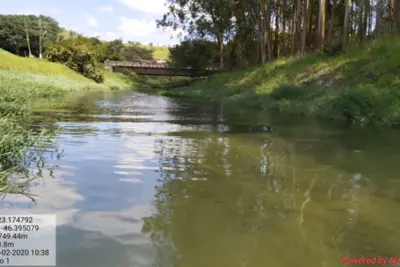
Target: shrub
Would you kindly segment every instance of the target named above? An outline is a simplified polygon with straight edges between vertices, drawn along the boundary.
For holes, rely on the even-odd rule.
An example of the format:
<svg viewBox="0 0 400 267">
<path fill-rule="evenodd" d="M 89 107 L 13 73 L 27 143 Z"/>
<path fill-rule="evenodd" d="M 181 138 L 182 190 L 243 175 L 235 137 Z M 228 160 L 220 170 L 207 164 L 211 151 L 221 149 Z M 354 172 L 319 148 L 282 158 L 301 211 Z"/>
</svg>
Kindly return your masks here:
<svg viewBox="0 0 400 267">
<path fill-rule="evenodd" d="M 104 79 L 98 67 L 98 63 L 96 59 L 96 53 L 88 46 L 84 44 L 77 44 L 70 40 L 66 40 L 68 41 L 63 41 L 52 46 L 46 51 L 46 58 L 50 61 L 55 62 L 59 62 L 64 64 L 70 68 L 99 83 L 103 83 Z"/>
<path fill-rule="evenodd" d="M 33 131 L 32 126 L 31 113 L 27 103 L 28 99 L 31 95 L 26 94 L 26 92 L 14 90 L 0 84 L 0 179 L 0 196 L 7 193 L 29 195 L 27 191 L 29 187 L 30 181 L 40 176 L 41 169 L 44 167 L 45 161 L 43 155 L 47 145 L 53 145 L 53 135 L 57 132 L 44 129 Z M 33 173 L 36 164 L 37 174 Z"/>
<path fill-rule="evenodd" d="M 288 99 L 295 99 L 299 98 L 305 94 L 306 92 L 307 94 L 307 89 L 292 85 L 283 85 L 275 89 L 270 93 L 270 97 L 277 100 Z"/>
<path fill-rule="evenodd" d="M 333 41 L 326 44 L 325 45 L 323 49 L 323 53 L 326 55 L 331 56 L 335 56 L 340 54 L 344 51 L 343 49 L 343 45 L 341 41 Z"/>
</svg>

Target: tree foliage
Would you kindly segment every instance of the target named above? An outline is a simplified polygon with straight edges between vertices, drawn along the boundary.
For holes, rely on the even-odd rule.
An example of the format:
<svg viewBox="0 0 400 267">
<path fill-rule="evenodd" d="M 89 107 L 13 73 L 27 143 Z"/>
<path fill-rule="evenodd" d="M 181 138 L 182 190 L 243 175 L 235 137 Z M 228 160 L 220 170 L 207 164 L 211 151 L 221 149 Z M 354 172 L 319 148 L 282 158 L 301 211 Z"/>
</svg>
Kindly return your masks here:
<svg viewBox="0 0 400 267">
<path fill-rule="evenodd" d="M 105 45 L 104 58 L 110 60 L 118 60 L 116 61 L 124 60 L 124 57 L 122 53 L 123 51 L 124 46 L 122 40 L 123 39 L 117 39 L 110 42 L 109 42 Z"/>
<path fill-rule="evenodd" d="M 357 45 L 369 40 L 391 33 L 400 33 L 400 5 L 398 0 L 168 0 L 168 11 L 157 22 L 159 27 L 182 31 L 186 33 L 186 40 L 200 38 L 212 41 L 218 51 L 220 67 L 239 67 L 267 62 L 283 56 L 297 55 L 301 53 L 317 51 L 326 51 L 330 54 L 334 54 L 342 50 L 345 45 Z M 182 47 L 176 49 L 183 49 L 188 44 L 182 44 Z M 187 58 L 187 62 L 193 62 L 192 58 Z"/>
<path fill-rule="evenodd" d="M 0 15 L 0 48 L 18 55 L 28 55 L 28 46 L 26 37 L 26 33 L 28 33 L 30 46 L 32 54 L 39 57 L 39 40 L 40 36 L 43 36 L 42 43 L 44 50 L 50 45 L 58 40 L 61 29 L 57 21 L 50 17 L 44 16 L 40 16 L 41 25 L 39 27 L 39 16 L 31 15 Z"/>
<path fill-rule="evenodd" d="M 170 53 L 173 64 L 180 67 L 205 68 L 204 67 L 214 66 L 218 64 L 218 52 L 217 48 L 214 43 L 209 41 L 198 39 L 191 40 L 185 41 L 178 45 L 170 49 Z"/>
<path fill-rule="evenodd" d="M 146 60 L 152 60 L 153 58 L 153 50 L 147 49 L 141 46 L 140 43 L 136 43 L 130 42 L 129 44 L 125 46 L 122 52 L 123 56 L 127 61 Z"/>
<path fill-rule="evenodd" d="M 48 59 L 54 61 L 64 63 L 70 67 L 99 82 L 102 80 L 100 73 L 96 70 L 97 62 L 103 62 L 107 60 L 149 60 L 153 59 L 153 48 L 149 49 L 144 47 L 138 42 L 129 42 L 129 44 L 124 44 L 121 38 L 107 42 L 101 40 L 97 37 L 88 37 L 73 31 L 68 30 L 60 27 L 57 21 L 50 17 L 45 16 L 25 15 L 0 15 L 0 48 L 15 54 L 22 56 L 27 56 L 32 55 L 38 57 L 40 52 L 39 41 L 41 36 L 42 46 L 42 51 L 46 54 Z"/>
<path fill-rule="evenodd" d="M 71 40 L 67 40 L 54 44 L 47 49 L 46 58 L 50 61 L 55 62 L 59 62 L 64 64 L 70 68 L 97 82 L 98 83 L 102 83 L 104 79 L 98 68 L 98 64 L 96 51 L 92 50 L 92 46 L 88 45 L 83 42 L 75 42 Z"/>
</svg>

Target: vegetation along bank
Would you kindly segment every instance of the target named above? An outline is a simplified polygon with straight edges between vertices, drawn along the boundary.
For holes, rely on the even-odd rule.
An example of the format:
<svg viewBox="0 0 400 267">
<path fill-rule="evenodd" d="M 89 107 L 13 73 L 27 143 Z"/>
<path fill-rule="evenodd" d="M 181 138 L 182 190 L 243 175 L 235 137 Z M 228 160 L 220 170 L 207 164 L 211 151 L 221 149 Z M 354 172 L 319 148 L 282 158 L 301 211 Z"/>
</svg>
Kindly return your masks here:
<svg viewBox="0 0 400 267">
<path fill-rule="evenodd" d="M 132 42 L 125 44 L 119 39 L 108 42 L 94 38 L 90 38 L 61 28 L 56 20 L 46 16 L 22 15 L 0 15 L 0 194 L 9 193 L 16 193 L 30 196 L 27 192 L 29 182 L 37 177 L 45 166 L 43 154 L 55 139 L 53 137 L 57 130 L 37 125 L 32 116 L 31 100 L 40 97 L 47 97 L 88 90 L 133 89 L 138 87 L 151 86 L 158 82 L 133 75 L 126 75 L 105 71 L 101 64 L 106 60 L 121 60 L 160 59 L 167 56 L 168 51 L 167 47 L 159 47 L 145 46 Z M 38 169 L 37 173 L 32 173 L 33 169 Z"/>
<path fill-rule="evenodd" d="M 371 43 L 362 49 L 350 49 L 342 55 L 332 57 L 321 54 L 314 54 L 282 59 L 263 65 L 219 74 L 207 79 L 200 80 L 187 87 L 163 91 L 163 95 L 176 96 L 205 97 L 212 100 L 237 103 L 266 109 L 271 108 L 290 114 L 313 116 L 359 123 L 400 127 L 400 37 L 380 40 L 375 43 Z"/>
<path fill-rule="evenodd" d="M 185 1 L 171 0 L 169 10 L 157 23 L 163 27 L 183 28 L 190 24 L 191 38 L 172 50 L 171 55 L 178 63 L 200 68 L 204 66 L 217 64 L 226 72 L 175 90 L 167 90 L 164 94 L 168 95 L 193 96 L 238 103 L 265 108 L 271 108 L 287 113 L 313 116 L 366 124 L 400 127 L 400 1 L 384 0 L 371 1 L 329 0 L 271 0 L 251 1 L 247 0 L 231 1 Z"/>
</svg>

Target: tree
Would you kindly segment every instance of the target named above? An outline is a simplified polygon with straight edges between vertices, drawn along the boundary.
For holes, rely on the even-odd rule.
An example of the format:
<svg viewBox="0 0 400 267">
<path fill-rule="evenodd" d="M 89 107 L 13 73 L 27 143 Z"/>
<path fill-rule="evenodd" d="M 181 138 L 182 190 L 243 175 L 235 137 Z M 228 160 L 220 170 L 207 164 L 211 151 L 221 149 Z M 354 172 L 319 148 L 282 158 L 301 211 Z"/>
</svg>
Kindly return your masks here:
<svg viewBox="0 0 400 267">
<path fill-rule="evenodd" d="M 381 37 L 384 32 L 384 27 L 385 29 L 384 22 L 384 0 L 377 0 L 376 9 L 376 36 L 377 38 Z"/>
<path fill-rule="evenodd" d="M 318 41 L 317 48 L 321 49 L 324 47 L 325 41 L 325 31 L 326 13 L 326 1 L 324 0 L 319 0 L 319 10 L 318 29 Z"/>
<path fill-rule="evenodd" d="M 229 35 L 232 23 L 231 22 L 231 15 L 232 9 L 230 8 L 231 2 L 230 0 L 207 0 L 189 1 L 171 0 L 169 3 L 169 12 L 165 14 L 162 19 L 157 21 L 157 25 L 160 27 L 171 27 L 175 30 L 179 28 L 186 30 L 193 37 L 210 38 L 217 41 L 220 58 L 220 67 L 224 68 L 224 42 Z"/>
<path fill-rule="evenodd" d="M 394 17 L 395 25 L 395 29 L 398 34 L 400 34 L 400 2 L 397 0 L 398 1 L 394 1 Z"/>
<path fill-rule="evenodd" d="M 149 49 L 130 43 L 130 44 L 124 47 L 122 53 L 123 58 L 128 61 L 147 60 L 153 60 L 153 51 Z"/>
<path fill-rule="evenodd" d="M 111 41 L 106 44 L 105 53 L 105 58 L 109 60 L 115 60 L 117 61 L 124 60 L 123 53 L 124 46 L 122 40 L 123 39 L 117 39 L 112 41 Z"/>
<path fill-rule="evenodd" d="M 305 0 L 304 3 L 305 7 L 304 5 L 303 20 L 303 24 L 302 37 L 301 52 L 303 53 L 305 52 L 307 36 L 307 28 L 309 15 L 310 9 L 310 0 Z"/>
<path fill-rule="evenodd" d="M 0 48 L 1 48 L 15 54 L 22 55 L 29 54 L 29 49 L 31 55 L 40 56 L 40 46 L 42 46 L 42 50 L 46 50 L 47 47 L 58 40 L 61 29 L 56 21 L 50 17 L 45 16 L 23 15 L 0 15 Z M 40 26 L 39 23 L 39 17 L 40 19 Z"/>
<path fill-rule="evenodd" d="M 194 39 L 192 40 L 184 41 L 180 44 L 174 47 L 169 49 L 170 53 L 171 60 L 174 65 L 181 67 L 188 67 L 201 69 L 202 68 L 213 66 L 218 64 L 219 60 L 219 52 L 217 48 L 214 43 L 209 41 L 198 39 Z"/>
<path fill-rule="evenodd" d="M 343 34 L 343 38 L 342 40 L 343 46 L 346 46 L 348 42 L 349 34 L 350 13 L 351 11 L 352 0 L 345 0 L 345 14 L 344 19 Z"/>
<path fill-rule="evenodd" d="M 99 83 L 103 83 L 103 77 L 99 70 L 96 51 L 94 51 L 92 46 L 82 41 L 65 40 L 52 45 L 48 49 L 46 53 L 46 58 L 50 61 L 55 62 L 59 62 L 64 64 L 70 68 Z"/>
<path fill-rule="evenodd" d="M 29 37 L 28 29 L 26 21 L 26 18 L 24 18 L 24 29 L 26 37 L 27 44 L 29 55 L 29 57 L 33 57 L 31 50 L 30 42 Z"/>
<path fill-rule="evenodd" d="M 214 43 L 218 49 L 220 66 L 231 67 L 241 67 L 266 62 L 284 56 L 289 56 L 308 51 L 312 52 L 324 48 L 323 52 L 331 54 L 338 52 L 349 43 L 361 43 L 374 38 L 378 38 L 390 28 L 400 31 L 399 0 L 278 0 L 168 0 L 168 11 L 158 22 L 159 26 L 172 28 L 174 30 L 181 30 L 187 33 L 185 41 L 200 38 Z"/>
</svg>

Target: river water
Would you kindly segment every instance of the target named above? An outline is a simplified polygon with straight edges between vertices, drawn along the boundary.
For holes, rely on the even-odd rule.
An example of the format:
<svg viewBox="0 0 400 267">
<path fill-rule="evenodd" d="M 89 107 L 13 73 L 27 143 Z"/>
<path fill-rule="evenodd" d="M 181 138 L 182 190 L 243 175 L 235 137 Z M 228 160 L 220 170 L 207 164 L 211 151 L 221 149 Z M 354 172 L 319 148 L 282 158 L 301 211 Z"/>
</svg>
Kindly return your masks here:
<svg viewBox="0 0 400 267">
<path fill-rule="evenodd" d="M 177 100 L 131 92 L 89 93 L 72 102 L 52 99 L 53 107 L 40 112 L 41 120 L 63 127 L 56 146 L 58 156 L 48 157 L 48 161 L 56 167 L 53 173 L 43 171 L 43 179 L 33 185 L 31 192 L 38 196 L 35 206 L 24 196 L 7 196 L 2 203 L 2 213 L 57 213 L 57 267 L 145 267 L 149 266 L 170 267 L 258 267 L 262 266 L 285 267 L 343 266 L 341 257 L 400 257 L 400 146 L 399 131 L 366 129 L 298 118 L 287 118 L 273 114 L 258 113 L 239 107 L 223 107 L 203 102 Z M 56 104 L 67 105 L 67 109 L 56 108 Z"/>
</svg>

